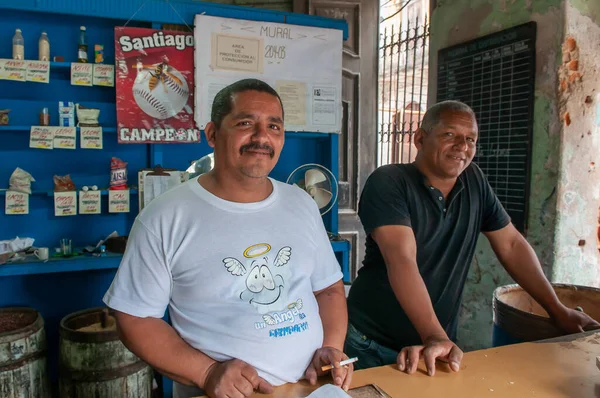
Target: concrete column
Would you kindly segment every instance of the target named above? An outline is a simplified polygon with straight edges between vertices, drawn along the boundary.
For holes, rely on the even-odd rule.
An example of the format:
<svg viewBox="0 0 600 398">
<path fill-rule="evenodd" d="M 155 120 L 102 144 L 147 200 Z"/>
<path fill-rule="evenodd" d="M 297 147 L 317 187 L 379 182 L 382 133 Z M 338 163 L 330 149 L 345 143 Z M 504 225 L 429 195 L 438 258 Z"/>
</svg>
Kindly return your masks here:
<svg viewBox="0 0 600 398">
<path fill-rule="evenodd" d="M 600 267 L 598 247 L 598 222 L 600 199 L 600 20 L 600 2 L 596 1 L 568 0 L 565 5 L 565 37 L 562 44 L 561 64 L 557 70 L 559 82 L 558 101 L 562 125 L 559 177 L 557 187 L 557 211 L 555 256 L 551 276 L 553 280 L 568 283 L 596 286 L 600 286 Z"/>
</svg>

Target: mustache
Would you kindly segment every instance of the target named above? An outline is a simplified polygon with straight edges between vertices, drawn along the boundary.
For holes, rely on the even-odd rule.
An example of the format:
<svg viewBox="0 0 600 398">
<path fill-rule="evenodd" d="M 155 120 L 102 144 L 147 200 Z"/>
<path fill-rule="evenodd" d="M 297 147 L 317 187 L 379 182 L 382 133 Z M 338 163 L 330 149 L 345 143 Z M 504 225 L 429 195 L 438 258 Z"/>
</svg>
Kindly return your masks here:
<svg viewBox="0 0 600 398">
<path fill-rule="evenodd" d="M 263 150 L 268 151 L 271 158 L 275 157 L 274 156 L 274 150 L 271 146 L 267 144 L 249 143 L 250 144 L 243 145 L 240 149 L 240 154 L 242 154 L 247 151 L 250 150 Z"/>
</svg>

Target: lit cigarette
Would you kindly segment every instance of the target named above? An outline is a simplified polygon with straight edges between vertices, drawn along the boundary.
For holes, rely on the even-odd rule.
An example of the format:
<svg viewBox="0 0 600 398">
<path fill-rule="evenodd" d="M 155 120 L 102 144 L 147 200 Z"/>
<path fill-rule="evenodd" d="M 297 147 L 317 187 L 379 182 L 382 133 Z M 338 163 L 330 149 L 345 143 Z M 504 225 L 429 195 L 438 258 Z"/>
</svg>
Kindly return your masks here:
<svg viewBox="0 0 600 398">
<path fill-rule="evenodd" d="M 341 361 L 339 364 L 340 367 L 353 363 L 358 361 L 358 358 L 356 357 Z M 334 368 L 334 366 L 332 364 L 321 367 L 322 371 L 326 371 Z"/>
</svg>

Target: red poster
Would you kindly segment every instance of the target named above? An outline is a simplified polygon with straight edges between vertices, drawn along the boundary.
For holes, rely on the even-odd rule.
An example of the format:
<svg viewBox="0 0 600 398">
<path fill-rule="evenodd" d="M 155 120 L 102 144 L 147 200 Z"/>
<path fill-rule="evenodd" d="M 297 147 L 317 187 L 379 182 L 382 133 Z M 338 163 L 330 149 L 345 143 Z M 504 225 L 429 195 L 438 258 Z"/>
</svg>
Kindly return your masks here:
<svg viewBox="0 0 600 398">
<path fill-rule="evenodd" d="M 157 30 L 142 28 L 115 27 L 116 105 L 117 106 L 118 143 L 191 143 L 200 141 L 200 132 L 196 127 L 194 120 L 194 42 L 193 33 Z"/>
</svg>

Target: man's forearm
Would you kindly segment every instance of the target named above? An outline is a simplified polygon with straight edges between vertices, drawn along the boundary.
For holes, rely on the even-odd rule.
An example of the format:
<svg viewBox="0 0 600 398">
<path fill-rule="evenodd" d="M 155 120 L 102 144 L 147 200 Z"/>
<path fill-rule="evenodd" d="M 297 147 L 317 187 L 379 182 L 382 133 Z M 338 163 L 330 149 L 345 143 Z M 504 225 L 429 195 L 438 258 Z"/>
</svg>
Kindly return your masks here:
<svg viewBox="0 0 600 398">
<path fill-rule="evenodd" d="M 117 312 L 117 320 L 121 339 L 128 349 L 161 373 L 174 380 L 183 384 L 197 386 L 202 388 L 209 368 L 215 361 L 203 353 L 195 349 L 185 342 L 172 327 L 161 319 L 153 318 L 140 318 Z"/>
<path fill-rule="evenodd" d="M 348 318 L 346 300 L 344 287 L 342 281 L 339 281 L 329 287 L 317 293 L 315 297 L 319 306 L 319 312 L 323 327 L 324 335 L 323 346 L 327 346 L 336 348 L 343 352 L 345 338 L 347 331 Z"/>
<path fill-rule="evenodd" d="M 510 250 L 507 250 L 498 256 L 504 267 L 513 279 L 539 303 L 551 316 L 562 309 L 564 309 L 551 285 L 544 274 L 538 259 L 534 251 L 524 238 L 520 234 L 515 239 Z"/>
<path fill-rule="evenodd" d="M 424 282 L 418 270 L 417 264 L 407 259 L 389 260 L 386 259 L 388 274 L 389 281 L 398 301 L 422 339 L 423 343 L 432 338 L 448 338 L 437 317 L 433 308 L 430 297 Z"/>
</svg>

